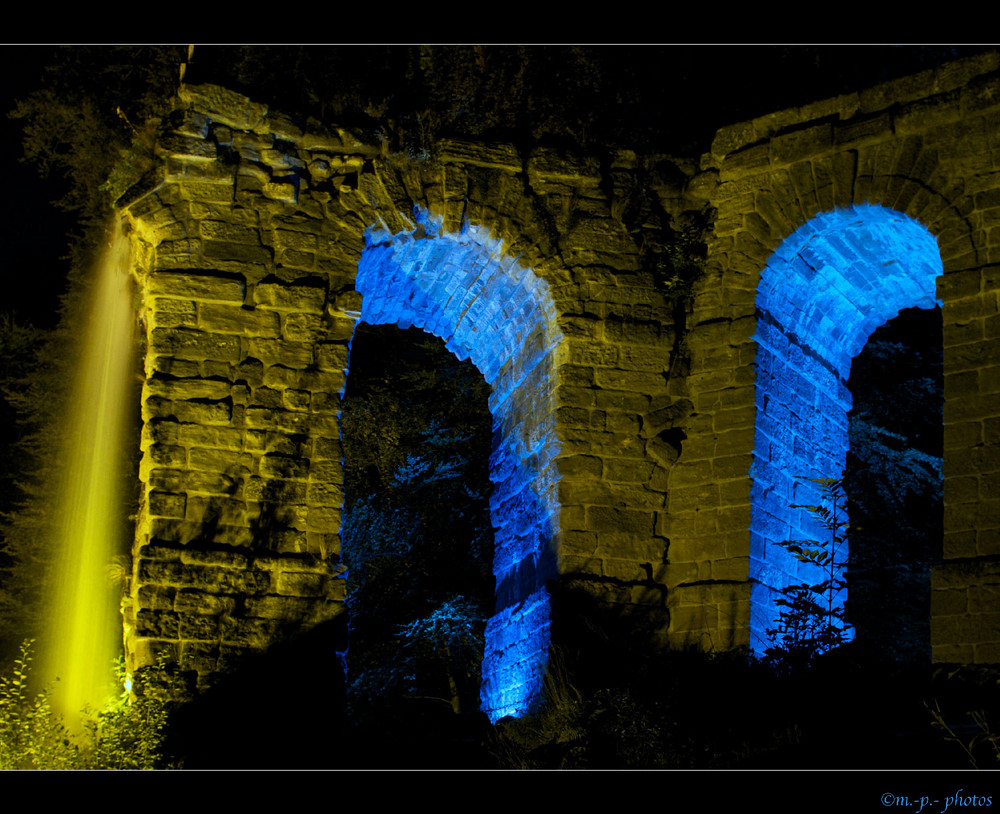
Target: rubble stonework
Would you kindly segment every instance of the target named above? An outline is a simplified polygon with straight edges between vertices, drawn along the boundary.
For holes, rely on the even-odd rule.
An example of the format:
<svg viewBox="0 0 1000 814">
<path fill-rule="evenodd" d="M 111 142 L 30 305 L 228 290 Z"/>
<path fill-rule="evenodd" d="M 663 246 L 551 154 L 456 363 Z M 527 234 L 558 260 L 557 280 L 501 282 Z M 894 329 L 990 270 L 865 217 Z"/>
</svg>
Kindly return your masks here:
<svg viewBox="0 0 1000 814">
<path fill-rule="evenodd" d="M 873 205 L 908 216 L 932 234 L 944 268 L 936 287 L 942 305 L 944 349 L 944 556 L 932 573 L 931 657 L 938 662 L 997 663 L 1000 640 L 1000 606 L 990 601 L 997 590 L 995 558 L 1000 552 L 998 400 L 998 261 L 1000 257 L 1000 165 L 997 160 L 1000 87 L 997 53 L 990 53 L 852 94 L 721 129 L 701 165 L 718 183 L 708 195 L 717 213 L 708 240 L 708 266 L 695 294 L 688 336 L 691 364 L 685 387 L 695 408 L 685 426 L 685 451 L 673 472 L 667 497 L 672 564 L 687 560 L 705 582 L 673 591 L 674 602 L 685 607 L 696 635 L 722 617 L 735 619 L 733 643 L 747 644 L 752 587 L 745 579 L 752 543 L 747 531 L 751 512 L 751 479 L 743 475 L 752 464 L 758 289 L 761 271 L 786 239 L 820 213 Z M 906 263 L 906 256 L 881 260 Z"/>
<path fill-rule="evenodd" d="M 850 205 L 875 204 L 905 213 L 924 225 L 937 240 L 945 272 L 938 283 L 945 337 L 945 548 L 934 574 L 932 645 L 936 661 L 1000 662 L 1000 627 L 995 560 L 1000 551 L 1000 357 L 1000 273 L 1000 80 L 996 55 L 985 55 L 865 91 L 722 129 L 701 163 L 618 151 L 602 162 L 539 149 L 524 155 L 509 146 L 443 142 L 431 158 L 391 155 L 349 130 L 308 128 L 222 87 L 185 87 L 159 141 L 160 173 L 123 202 L 135 244 L 146 334 L 141 477 L 144 489 L 126 615 L 128 660 L 137 668 L 164 651 L 206 682 L 240 656 L 342 613 L 345 589 L 339 534 L 344 480 L 338 416 L 354 328 L 377 295 L 359 281 L 359 265 L 373 263 L 378 251 L 395 258 L 449 241 L 452 271 L 427 284 L 427 305 L 414 307 L 421 325 L 472 357 L 494 388 L 491 408 L 507 458 L 492 467 L 495 484 L 515 465 L 529 474 L 542 530 L 524 551 L 499 564 L 498 620 L 536 602 L 550 580 L 580 576 L 602 599 L 663 613 L 665 643 L 723 649 L 749 645 L 751 470 L 754 449 L 756 294 L 760 273 L 783 241 L 817 214 Z M 667 219 L 711 211 L 705 272 L 688 296 L 659 289 L 645 261 L 642 227 L 625 216 L 637 194 L 655 202 Z M 478 360 L 473 333 L 498 332 L 530 314 L 530 329 L 513 333 L 516 351 Z M 400 278 L 408 293 L 387 285 L 377 296 L 417 296 L 420 285 Z M 502 309 L 514 285 L 523 291 L 523 309 Z M 535 649 L 548 647 L 536 627 L 523 633 Z M 494 506 L 494 526 L 509 518 Z"/>
</svg>

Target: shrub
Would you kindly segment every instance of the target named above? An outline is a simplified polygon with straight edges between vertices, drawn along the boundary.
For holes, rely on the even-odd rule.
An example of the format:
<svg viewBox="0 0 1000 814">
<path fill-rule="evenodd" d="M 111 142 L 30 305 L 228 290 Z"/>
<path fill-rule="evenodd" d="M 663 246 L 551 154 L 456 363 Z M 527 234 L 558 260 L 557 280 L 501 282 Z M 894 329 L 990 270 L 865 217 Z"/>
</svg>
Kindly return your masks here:
<svg viewBox="0 0 1000 814">
<path fill-rule="evenodd" d="M 142 684 L 133 693 L 121 659 L 113 666 L 122 689 L 122 695 L 102 711 L 84 710 L 82 732 L 70 732 L 60 715 L 52 709 L 48 689 L 32 694 L 30 688 L 33 639 L 22 643 L 11 675 L 0 676 L 0 769 L 140 769 L 173 768 L 161 751 L 173 696 L 171 679 L 163 662 L 145 672 Z"/>
</svg>

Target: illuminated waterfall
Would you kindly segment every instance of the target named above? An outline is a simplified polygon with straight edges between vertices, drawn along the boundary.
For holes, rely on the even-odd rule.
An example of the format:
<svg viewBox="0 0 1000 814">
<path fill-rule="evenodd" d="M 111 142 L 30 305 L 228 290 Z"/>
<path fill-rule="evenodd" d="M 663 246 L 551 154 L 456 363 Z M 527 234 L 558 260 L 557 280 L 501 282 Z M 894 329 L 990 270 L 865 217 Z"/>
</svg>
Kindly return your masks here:
<svg viewBox="0 0 1000 814">
<path fill-rule="evenodd" d="M 85 706 L 101 710 L 114 690 L 112 662 L 120 652 L 122 638 L 119 589 L 108 574 L 115 557 L 122 549 L 121 530 L 126 509 L 122 490 L 128 453 L 127 445 L 132 409 L 135 317 L 130 282 L 129 242 L 116 219 L 111 241 L 100 260 L 83 306 L 79 356 L 75 362 L 65 446 L 60 460 L 60 482 L 55 529 L 53 594 L 43 656 L 46 678 L 58 678 L 53 690 L 53 704 L 72 727 L 79 724 L 79 714 Z"/>
</svg>

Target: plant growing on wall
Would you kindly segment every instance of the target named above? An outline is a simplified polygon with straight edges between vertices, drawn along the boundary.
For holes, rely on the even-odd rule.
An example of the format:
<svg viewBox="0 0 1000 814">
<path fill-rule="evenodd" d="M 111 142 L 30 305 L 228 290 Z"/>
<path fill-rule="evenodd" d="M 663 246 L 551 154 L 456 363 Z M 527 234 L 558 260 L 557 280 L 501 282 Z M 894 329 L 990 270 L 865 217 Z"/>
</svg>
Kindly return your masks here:
<svg viewBox="0 0 1000 814">
<path fill-rule="evenodd" d="M 843 485 L 843 477 L 835 478 L 808 478 L 799 480 L 818 484 L 822 505 L 792 504 L 792 508 L 805 509 L 817 522 L 824 533 L 820 540 L 791 540 L 776 543 L 800 562 L 815 566 L 824 576 L 818 583 L 802 582 L 784 587 L 775 603 L 780 609 L 775 627 L 766 631 L 773 645 L 765 651 L 766 658 L 785 664 L 809 663 L 817 656 L 850 641 L 850 628 L 845 619 L 844 604 L 837 600 L 847 586 L 845 575 L 847 565 L 845 558 L 849 521 L 847 517 L 847 500 Z"/>
</svg>

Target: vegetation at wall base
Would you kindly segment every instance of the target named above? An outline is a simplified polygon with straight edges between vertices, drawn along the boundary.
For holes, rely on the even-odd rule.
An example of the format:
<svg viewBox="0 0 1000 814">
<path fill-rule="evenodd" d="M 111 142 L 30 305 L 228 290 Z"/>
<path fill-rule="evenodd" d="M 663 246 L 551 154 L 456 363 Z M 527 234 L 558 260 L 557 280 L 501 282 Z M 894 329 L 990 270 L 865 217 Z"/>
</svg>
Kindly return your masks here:
<svg viewBox="0 0 1000 814">
<path fill-rule="evenodd" d="M 83 710 L 82 731 L 71 730 L 51 706 L 48 689 L 33 690 L 31 669 L 33 641 L 24 641 L 10 675 L 0 675 L 0 769 L 47 770 L 144 769 L 174 768 L 163 749 L 168 720 L 173 705 L 172 680 L 165 663 L 149 669 L 141 685 L 129 689 L 121 662 L 108 667 L 116 672 L 123 695 L 101 711 Z"/>
</svg>

